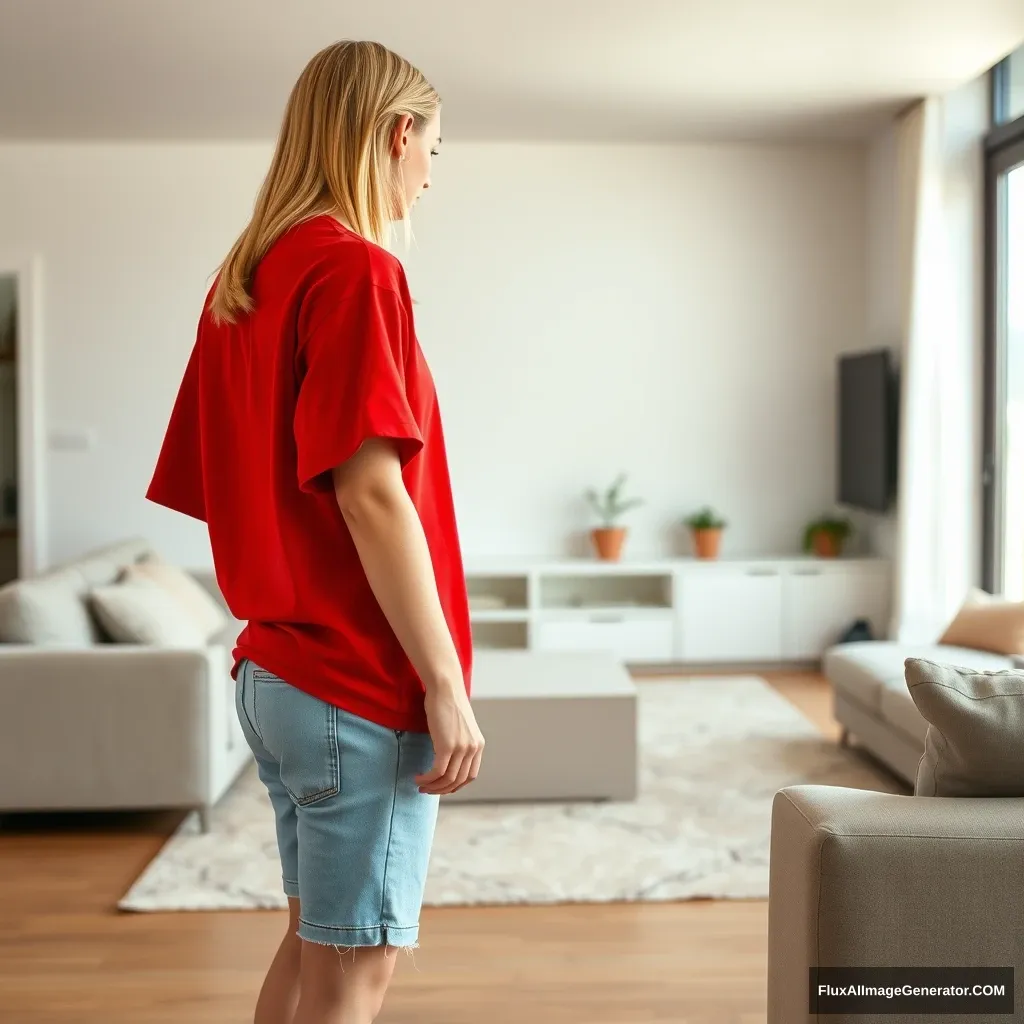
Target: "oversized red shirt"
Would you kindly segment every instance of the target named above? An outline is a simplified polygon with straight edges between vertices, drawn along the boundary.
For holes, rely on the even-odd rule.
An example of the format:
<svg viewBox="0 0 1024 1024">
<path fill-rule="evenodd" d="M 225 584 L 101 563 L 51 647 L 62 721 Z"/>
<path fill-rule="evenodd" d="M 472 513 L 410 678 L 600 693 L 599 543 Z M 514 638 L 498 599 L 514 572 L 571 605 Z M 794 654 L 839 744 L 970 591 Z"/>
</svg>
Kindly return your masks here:
<svg viewBox="0 0 1024 1024">
<path fill-rule="evenodd" d="M 411 299 L 400 261 L 326 215 L 307 220 L 284 234 L 260 261 L 252 283 L 255 310 L 234 324 L 217 325 L 207 311 L 203 313 L 147 496 L 149 500 L 207 522 L 217 579 L 232 614 L 248 623 L 234 649 L 235 667 L 245 657 L 299 688 L 366 719 L 393 729 L 426 731 L 423 686 L 373 594 L 333 491 L 331 473 L 370 437 L 394 438 L 400 454 L 404 481 L 424 527 L 443 609 L 470 688 L 471 640 L 467 593 L 442 427 L 433 380 L 414 331 Z"/>
</svg>

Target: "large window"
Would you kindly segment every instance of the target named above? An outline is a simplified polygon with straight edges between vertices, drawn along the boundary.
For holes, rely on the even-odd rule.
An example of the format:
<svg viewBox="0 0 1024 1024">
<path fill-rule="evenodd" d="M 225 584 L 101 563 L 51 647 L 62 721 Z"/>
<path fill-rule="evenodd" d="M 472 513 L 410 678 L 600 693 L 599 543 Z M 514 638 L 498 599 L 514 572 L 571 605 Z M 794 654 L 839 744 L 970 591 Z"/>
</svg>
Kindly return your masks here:
<svg viewBox="0 0 1024 1024">
<path fill-rule="evenodd" d="M 985 589 L 1024 601 L 1024 48 L 1003 62 L 993 73 L 993 113 L 996 124 L 986 141 L 986 410 L 984 468 L 985 519 L 983 565 Z"/>
</svg>

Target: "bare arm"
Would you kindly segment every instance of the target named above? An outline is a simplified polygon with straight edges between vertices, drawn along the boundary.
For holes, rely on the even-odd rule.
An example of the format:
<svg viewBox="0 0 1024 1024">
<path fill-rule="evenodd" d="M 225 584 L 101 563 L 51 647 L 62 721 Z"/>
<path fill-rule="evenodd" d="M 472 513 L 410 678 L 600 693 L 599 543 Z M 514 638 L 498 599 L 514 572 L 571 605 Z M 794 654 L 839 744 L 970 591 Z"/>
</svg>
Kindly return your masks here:
<svg viewBox="0 0 1024 1024">
<path fill-rule="evenodd" d="M 430 553 L 420 519 L 403 481 L 398 454 L 393 444 L 380 438 L 365 442 L 357 453 L 333 473 L 336 501 L 348 527 L 373 593 L 425 688 L 428 723 L 436 754 L 434 769 L 423 778 L 420 788 L 437 793 L 453 792 L 476 777 L 484 744 L 467 697 L 461 664 L 439 598 Z"/>
</svg>

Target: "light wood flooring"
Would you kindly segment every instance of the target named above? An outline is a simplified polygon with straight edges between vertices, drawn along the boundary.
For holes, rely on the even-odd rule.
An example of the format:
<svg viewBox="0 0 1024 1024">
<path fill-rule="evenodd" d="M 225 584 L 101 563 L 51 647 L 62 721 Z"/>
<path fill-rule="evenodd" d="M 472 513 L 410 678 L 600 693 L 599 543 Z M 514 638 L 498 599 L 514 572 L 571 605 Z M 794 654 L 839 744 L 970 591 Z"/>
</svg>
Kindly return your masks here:
<svg viewBox="0 0 1024 1024">
<path fill-rule="evenodd" d="M 12 1024 L 247 1024 L 264 971 L 286 925 L 285 912 L 122 914 L 111 908 L 181 819 L 177 814 L 7 816 L 0 825 L 0 1022 Z M 425 909 L 422 920 L 420 951 L 400 962 L 380 1024 L 764 1024 L 767 904 L 763 901 L 698 901 L 671 904 Z M 830 736 L 837 735 L 826 681 L 811 672 L 765 673 L 765 677 Z"/>
</svg>

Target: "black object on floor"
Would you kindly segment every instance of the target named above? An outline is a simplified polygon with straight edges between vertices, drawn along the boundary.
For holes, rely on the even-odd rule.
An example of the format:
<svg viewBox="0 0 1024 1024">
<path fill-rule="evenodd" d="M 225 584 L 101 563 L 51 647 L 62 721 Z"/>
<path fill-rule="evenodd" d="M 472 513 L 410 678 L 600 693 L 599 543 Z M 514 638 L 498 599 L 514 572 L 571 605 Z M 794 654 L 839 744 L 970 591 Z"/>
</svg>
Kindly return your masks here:
<svg viewBox="0 0 1024 1024">
<path fill-rule="evenodd" d="M 858 619 L 849 626 L 839 639 L 838 643 L 851 643 L 856 642 L 871 641 L 875 639 L 869 621 L 865 619 Z"/>
</svg>

